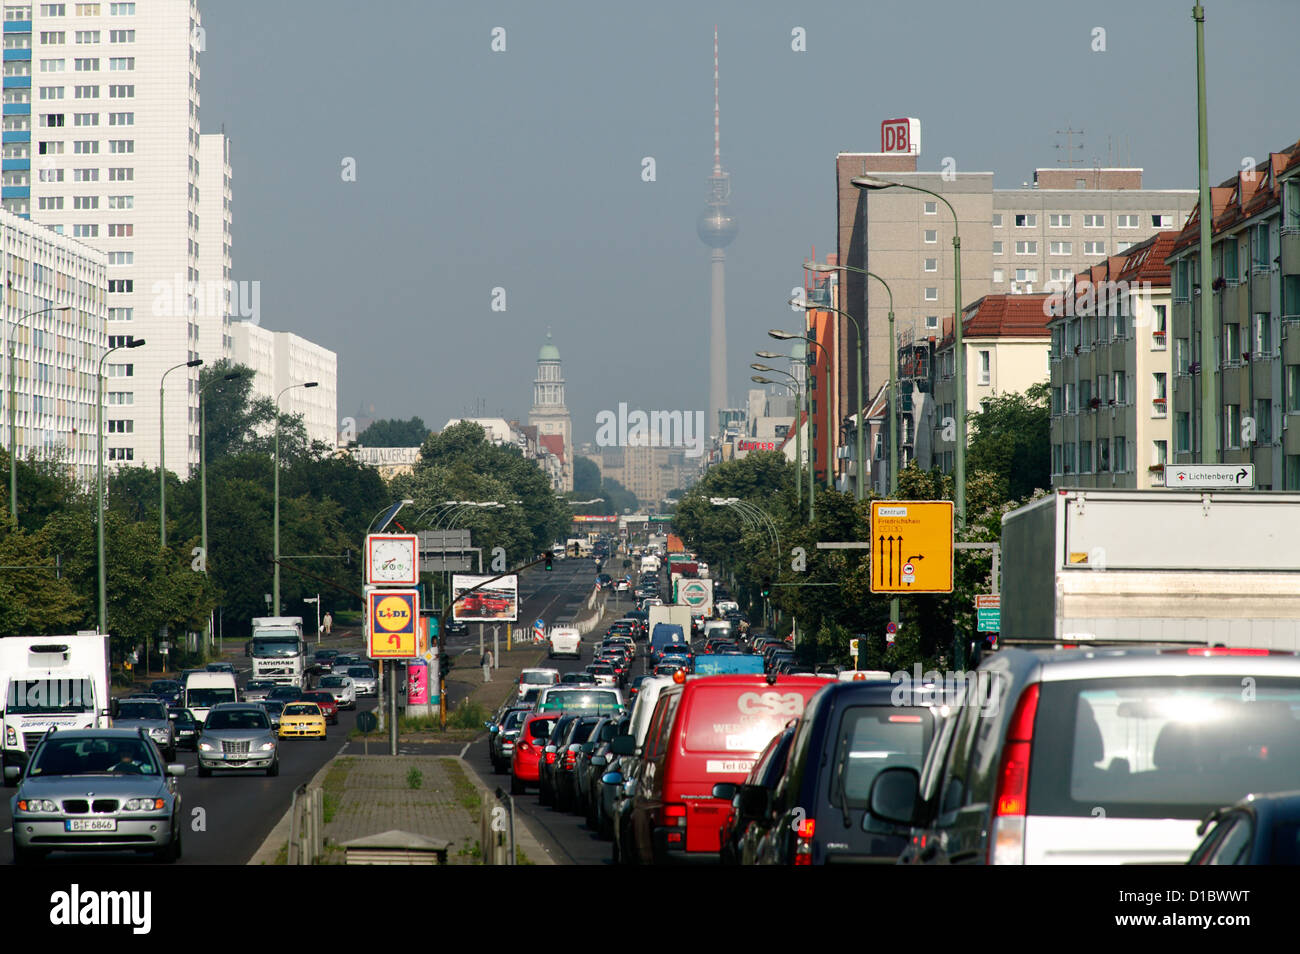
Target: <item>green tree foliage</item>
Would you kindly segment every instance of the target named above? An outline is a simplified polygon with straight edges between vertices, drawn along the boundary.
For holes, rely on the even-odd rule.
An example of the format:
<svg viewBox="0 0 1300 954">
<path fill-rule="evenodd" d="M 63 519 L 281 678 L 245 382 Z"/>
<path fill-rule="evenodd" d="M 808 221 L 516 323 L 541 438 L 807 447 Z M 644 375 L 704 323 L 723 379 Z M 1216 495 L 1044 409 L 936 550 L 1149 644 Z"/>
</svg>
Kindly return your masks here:
<svg viewBox="0 0 1300 954">
<path fill-rule="evenodd" d="M 971 441 L 967 456 L 968 472 L 984 471 L 992 475 L 997 493 L 1004 499 L 1021 499 L 1050 486 L 1050 387 L 1046 381 L 1032 386 L 1023 393 L 1010 393 L 985 399 L 979 412 L 972 414 L 970 420 Z"/>
<path fill-rule="evenodd" d="M 431 432 L 420 417 L 414 416 L 408 420 L 382 419 L 372 422 L 357 438 L 358 444 L 371 447 L 418 447 L 423 445 Z"/>
<path fill-rule="evenodd" d="M 592 459 L 582 456 L 576 456 L 574 463 L 574 491 L 586 497 L 592 493 L 600 491 L 602 486 L 601 475 L 599 467 Z"/>
<path fill-rule="evenodd" d="M 87 602 L 62 572 L 57 553 L 51 545 L 49 529 L 44 527 L 35 533 L 15 531 L 12 519 L 7 511 L 0 515 L 0 635 L 35 635 L 75 629 L 85 617 Z"/>
</svg>

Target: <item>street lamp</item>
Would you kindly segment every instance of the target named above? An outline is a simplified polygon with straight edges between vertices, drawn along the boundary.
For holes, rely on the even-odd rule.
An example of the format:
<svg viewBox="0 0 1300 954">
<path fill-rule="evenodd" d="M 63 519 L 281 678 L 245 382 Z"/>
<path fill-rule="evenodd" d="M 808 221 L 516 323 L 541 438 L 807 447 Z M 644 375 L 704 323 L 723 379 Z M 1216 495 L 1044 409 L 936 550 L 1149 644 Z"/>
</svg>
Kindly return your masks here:
<svg viewBox="0 0 1300 954">
<path fill-rule="evenodd" d="M 898 409 L 895 399 L 900 392 L 897 380 L 897 361 L 895 331 L 895 318 L 892 295 L 892 291 L 887 283 L 877 275 L 867 270 L 845 265 L 836 265 L 808 262 L 803 267 L 812 272 L 851 271 L 876 279 L 884 286 L 889 297 L 888 322 L 889 326 L 890 380 L 889 404 L 890 410 L 890 444 L 891 452 L 889 490 L 892 496 L 896 491 L 898 467 L 897 417 Z M 863 433 L 865 408 L 858 410 L 857 434 L 858 477 L 857 481 L 858 499 L 864 499 L 864 468 Z M 863 400 L 862 348 L 858 347 L 858 387 L 860 400 Z M 844 312 L 839 312 L 854 323 L 860 342 L 862 339 L 861 328 L 856 319 Z"/>
<path fill-rule="evenodd" d="M 965 357 L 963 347 L 963 304 L 961 292 L 961 246 L 956 212 L 946 198 L 938 193 L 915 185 L 887 180 L 872 176 L 851 178 L 852 185 L 865 190 L 879 190 L 898 187 L 920 192 L 933 196 L 942 202 L 952 215 L 954 224 L 953 248 L 954 254 L 954 305 L 955 409 L 957 436 L 954 458 L 954 515 L 956 528 L 965 527 L 967 425 L 966 420 L 966 390 Z"/>
<path fill-rule="evenodd" d="M 795 432 L 796 444 L 796 456 L 797 472 L 800 478 L 796 480 L 796 489 L 797 511 L 802 509 L 802 473 L 801 430 L 796 420 Z M 756 351 L 756 356 L 770 360 L 776 360 L 793 357 L 769 351 Z M 800 406 L 802 392 L 795 386 L 792 390 L 796 399 L 796 409 Z M 798 410 L 795 415 L 798 417 Z"/>
<path fill-rule="evenodd" d="M 318 380 L 290 385 L 284 388 L 277 394 L 275 402 L 276 416 L 274 443 L 274 569 L 272 598 L 275 616 L 279 617 L 281 608 L 280 589 L 280 557 L 279 488 L 279 462 L 280 398 L 289 390 L 300 387 L 305 388 L 313 388 L 319 385 Z"/>
<path fill-rule="evenodd" d="M 10 461 L 10 509 L 16 525 L 17 519 L 16 486 L 16 461 L 17 455 L 15 415 L 15 367 L 14 344 L 6 325 L 6 349 L 9 355 L 8 370 L 9 451 Z M 29 318 L 52 311 L 65 312 L 73 308 L 69 305 L 51 307 L 26 314 L 12 324 L 15 332 Z"/>
<path fill-rule="evenodd" d="M 809 502 L 809 523 L 815 519 L 815 465 L 813 461 L 814 447 L 812 434 L 811 389 L 810 383 L 806 378 L 804 388 L 805 408 L 809 416 L 810 445 L 809 464 L 810 477 L 809 482 L 810 491 Z M 790 340 L 795 339 L 804 341 L 806 346 L 810 344 L 821 349 L 826 357 L 828 373 L 831 362 L 829 351 L 814 337 L 811 330 L 803 336 L 782 330 L 774 329 L 769 331 L 769 336 L 779 340 Z M 827 468 L 828 488 L 833 488 L 833 479 L 831 463 L 831 428 L 827 427 L 827 449 L 828 453 Z"/>
<path fill-rule="evenodd" d="M 165 507 L 166 476 L 167 472 L 165 454 L 165 419 L 164 412 L 165 390 L 165 381 L 168 374 L 180 368 L 192 368 L 200 366 L 204 363 L 202 359 L 196 359 L 175 365 L 165 370 L 162 376 L 160 384 L 160 451 L 159 462 L 160 484 L 160 547 L 166 547 L 166 524 Z"/>
<path fill-rule="evenodd" d="M 313 598 L 304 598 L 302 602 L 309 604 L 315 604 L 316 608 L 317 624 L 317 643 L 319 646 L 321 639 L 321 625 L 320 602 L 320 594 Z"/>
<path fill-rule="evenodd" d="M 97 535 L 98 579 L 98 633 L 107 635 L 106 578 L 104 527 L 104 472 L 103 423 L 103 365 L 108 356 L 118 350 L 141 347 L 146 343 L 144 339 L 130 339 L 127 343 L 108 349 L 100 359 L 97 371 L 97 511 L 98 518 Z"/>
</svg>

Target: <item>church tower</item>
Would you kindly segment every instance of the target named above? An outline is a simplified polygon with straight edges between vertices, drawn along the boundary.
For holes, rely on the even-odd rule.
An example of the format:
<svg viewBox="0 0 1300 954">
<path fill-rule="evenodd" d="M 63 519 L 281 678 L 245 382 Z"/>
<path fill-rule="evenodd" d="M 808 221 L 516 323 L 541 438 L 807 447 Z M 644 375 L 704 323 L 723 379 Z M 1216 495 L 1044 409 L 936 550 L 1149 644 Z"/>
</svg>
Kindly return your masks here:
<svg viewBox="0 0 1300 954">
<path fill-rule="evenodd" d="M 564 383 L 559 350 L 552 342 L 552 335 L 548 327 L 547 340 L 539 352 L 537 373 L 534 383 L 534 400 L 529 415 L 529 426 L 537 426 L 539 444 L 545 445 L 560 458 L 561 469 L 555 490 L 562 492 L 572 491 L 574 482 L 573 473 L 574 466 L 571 418 L 565 402 Z"/>
</svg>

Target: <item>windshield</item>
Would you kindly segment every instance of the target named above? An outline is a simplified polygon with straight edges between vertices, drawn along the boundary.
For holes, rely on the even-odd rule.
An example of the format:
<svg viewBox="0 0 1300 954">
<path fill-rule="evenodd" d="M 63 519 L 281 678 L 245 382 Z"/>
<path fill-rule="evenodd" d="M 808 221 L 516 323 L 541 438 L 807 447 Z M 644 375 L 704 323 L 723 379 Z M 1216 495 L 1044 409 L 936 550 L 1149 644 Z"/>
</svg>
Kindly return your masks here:
<svg viewBox="0 0 1300 954">
<path fill-rule="evenodd" d="M 374 678 L 374 673 L 369 667 L 352 667 L 347 670 L 347 676 L 354 678 L 362 678 L 367 679 Z"/>
<path fill-rule="evenodd" d="M 7 695 L 6 711 L 11 714 L 70 713 L 95 710 L 95 696 L 92 682 L 87 679 L 37 679 L 33 680 L 14 680 L 10 683 Z"/>
<path fill-rule="evenodd" d="M 159 693 L 164 692 L 174 692 L 180 688 L 179 683 L 172 681 L 155 681 L 150 684 L 149 691 Z"/>
<path fill-rule="evenodd" d="M 140 702 L 123 702 L 118 705 L 116 720 L 161 720 L 167 718 L 166 709 L 160 704 L 155 704 Z"/>
<path fill-rule="evenodd" d="M 578 689 L 550 693 L 541 706 L 548 711 L 579 708 L 613 708 L 619 706 L 619 699 L 616 690 L 592 690 Z"/>
<path fill-rule="evenodd" d="M 535 739 L 542 739 L 548 737 L 558 720 L 556 719 L 537 719 L 528 724 L 527 731 L 530 738 Z"/>
<path fill-rule="evenodd" d="M 246 685 L 246 690 L 255 690 L 270 689 L 277 685 L 273 682 L 268 680 L 250 680 Z"/>
<path fill-rule="evenodd" d="M 333 688 L 343 688 L 346 684 L 343 677 L 330 676 L 322 678 L 317 685 L 322 687 Z"/>
<path fill-rule="evenodd" d="M 318 716 L 321 714 L 319 708 L 314 704 L 287 704 L 283 711 L 283 715 L 288 716 Z"/>
<path fill-rule="evenodd" d="M 209 708 L 223 702 L 236 702 L 235 690 L 228 688 L 198 688 L 188 690 L 186 696 L 187 707 Z"/>
<path fill-rule="evenodd" d="M 517 730 L 523 722 L 529 713 L 525 710 L 517 710 L 508 712 L 502 724 L 503 730 L 508 731 Z"/>
<path fill-rule="evenodd" d="M 554 680 L 553 674 L 545 672 L 525 672 L 521 674 L 521 683 L 533 685 L 548 685 L 553 684 Z"/>
<path fill-rule="evenodd" d="M 234 711 L 217 711 L 210 713 L 205 725 L 207 730 L 236 729 L 269 729 L 269 720 L 264 712 L 249 709 Z"/>
<path fill-rule="evenodd" d="M 256 635 L 252 641 L 252 657 L 291 657 L 301 655 L 303 643 L 301 638 L 292 633 Z"/>
<path fill-rule="evenodd" d="M 55 737 L 44 744 L 27 774 L 31 777 L 59 775 L 79 775 L 113 773 L 160 775 L 160 768 L 153 759 L 145 742 L 137 738 L 101 738 L 59 739 Z"/>
</svg>

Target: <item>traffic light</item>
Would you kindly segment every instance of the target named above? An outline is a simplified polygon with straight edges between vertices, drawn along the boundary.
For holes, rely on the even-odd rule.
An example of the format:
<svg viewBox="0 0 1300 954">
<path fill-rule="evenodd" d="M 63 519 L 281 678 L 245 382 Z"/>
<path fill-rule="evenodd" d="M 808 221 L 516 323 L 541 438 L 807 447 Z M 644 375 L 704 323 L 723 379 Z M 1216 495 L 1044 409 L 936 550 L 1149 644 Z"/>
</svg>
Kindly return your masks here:
<svg viewBox="0 0 1300 954">
<path fill-rule="evenodd" d="M 578 542 L 573 542 L 571 545 L 571 555 L 574 557 L 580 557 L 580 546 Z"/>
<path fill-rule="evenodd" d="M 769 577 L 764 577 L 762 581 L 761 590 L 760 589 L 761 595 L 765 598 L 769 596 L 772 586 L 772 579 Z"/>
<path fill-rule="evenodd" d="M 551 551 L 547 551 L 544 556 L 544 569 L 547 571 L 553 571 L 553 554 Z"/>
</svg>

